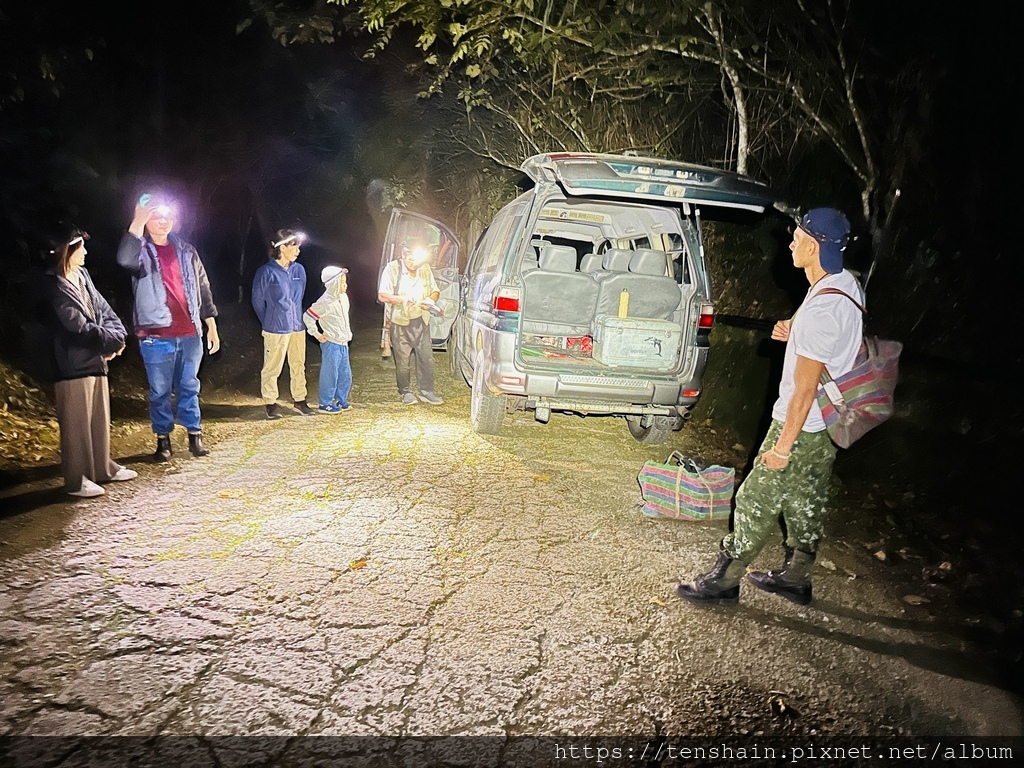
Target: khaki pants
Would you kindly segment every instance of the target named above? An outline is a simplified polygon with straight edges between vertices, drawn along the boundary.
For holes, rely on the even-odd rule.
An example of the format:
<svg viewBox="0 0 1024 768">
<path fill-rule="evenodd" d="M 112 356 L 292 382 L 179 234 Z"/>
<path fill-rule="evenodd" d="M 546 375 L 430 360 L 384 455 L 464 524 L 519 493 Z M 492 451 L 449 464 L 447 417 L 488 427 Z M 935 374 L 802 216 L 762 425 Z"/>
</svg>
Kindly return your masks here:
<svg viewBox="0 0 1024 768">
<path fill-rule="evenodd" d="M 61 461 L 66 491 L 80 491 L 83 477 L 98 483 L 108 482 L 121 467 L 110 459 L 110 419 L 108 382 L 106 377 L 99 376 L 56 382 L 55 389 L 57 414 L 60 430 Z"/>
<path fill-rule="evenodd" d="M 307 389 L 304 367 L 306 354 L 306 332 L 302 331 L 280 334 L 263 331 L 264 347 L 264 363 L 261 373 L 261 394 L 265 404 L 275 403 L 278 396 L 278 378 L 282 371 L 286 357 L 289 365 L 290 381 L 290 391 L 293 402 L 306 401 Z"/>
</svg>

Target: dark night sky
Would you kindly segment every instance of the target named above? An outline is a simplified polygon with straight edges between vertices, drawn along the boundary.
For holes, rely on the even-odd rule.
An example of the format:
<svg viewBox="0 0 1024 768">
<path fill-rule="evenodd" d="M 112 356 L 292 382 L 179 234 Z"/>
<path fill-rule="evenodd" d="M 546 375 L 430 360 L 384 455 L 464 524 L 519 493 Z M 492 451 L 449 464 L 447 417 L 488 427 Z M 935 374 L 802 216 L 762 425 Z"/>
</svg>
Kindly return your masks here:
<svg viewBox="0 0 1024 768">
<path fill-rule="evenodd" d="M 101 242 L 124 223 L 107 219 L 128 217 L 132 198 L 152 181 L 162 179 L 180 189 L 193 206 L 184 225 L 213 259 L 215 250 L 235 249 L 240 217 L 248 215 L 248 207 L 239 204 L 249 180 L 256 176 L 271 180 L 264 190 L 268 227 L 321 224 L 325 238 L 343 242 L 366 239 L 366 211 L 333 214 L 330 221 L 314 222 L 308 204 L 317 194 L 311 186 L 327 163 L 333 175 L 355 174 L 353 146 L 378 107 L 374 70 L 342 45 L 283 48 L 257 23 L 236 35 L 236 26 L 249 7 L 245 2 L 206 3 L 189 0 L 172 4 L 89 5 L 49 3 L 4 8 L 5 40 L 13 27 L 39 31 L 22 39 L 22 50 L 5 54 L 31 62 L 33 53 L 42 47 L 56 59 L 60 99 L 32 92 L 14 117 L 11 109 L 0 117 L 15 120 L 24 146 L 22 188 L 7 195 L 24 201 L 28 189 L 38 199 L 46 178 L 53 178 L 53 194 L 37 211 L 14 205 L 27 241 L 34 242 L 64 207 L 71 207 L 71 218 L 90 229 Z M 332 111 L 312 109 L 311 98 L 326 82 L 332 87 L 325 97 Z M 362 205 L 362 185 L 352 185 L 353 200 L 338 199 L 339 206 Z M 22 66 L 26 81 L 39 82 L 31 67 Z"/>
<path fill-rule="evenodd" d="M 282 48 L 259 22 L 236 34 L 236 24 L 249 13 L 247 1 L 103 4 L 0 2 L 4 24 L 2 62 L 21 61 L 21 74 L 39 88 L 38 73 L 26 64 L 40 48 L 53 52 L 62 93 L 60 100 L 36 92 L 17 110 L 0 111 L 5 158 L 15 160 L 4 191 L 4 250 L 24 248 L 65 208 L 102 243 L 119 233 L 133 197 L 152 178 L 176 179 L 196 205 L 189 226 L 208 258 L 230 261 L 244 207 L 245 179 L 258 167 L 270 183 L 265 192 L 271 227 L 301 224 L 323 235 L 324 253 L 310 252 L 311 262 L 353 245 L 360 253 L 347 258 L 372 262 L 373 237 L 361 198 L 370 171 L 357 167 L 354 147 L 381 114 L 379 65 L 366 64 L 347 44 Z M 874 65 L 893 70 L 910 58 L 930 61 L 939 75 L 923 85 L 934 92 L 923 102 L 930 131 L 920 143 L 929 161 L 903 204 L 922 220 L 920 236 L 955 249 L 981 246 L 1005 270 L 1017 270 L 1015 244 L 997 223 L 1015 219 L 1015 207 L 1000 187 L 1006 163 L 1019 164 L 1009 118 L 1019 94 L 1019 67 L 1012 66 L 1011 27 L 993 5 L 891 0 L 858 0 L 861 18 L 869 20 Z M 324 184 L 326 165 L 335 179 L 349 177 L 345 189 Z M 53 184 L 52 195 L 35 209 L 26 202 L 39 199 L 45 184 Z M 316 93 L 334 112 L 311 108 Z M 325 196 L 337 201 L 333 210 L 322 202 Z"/>
</svg>

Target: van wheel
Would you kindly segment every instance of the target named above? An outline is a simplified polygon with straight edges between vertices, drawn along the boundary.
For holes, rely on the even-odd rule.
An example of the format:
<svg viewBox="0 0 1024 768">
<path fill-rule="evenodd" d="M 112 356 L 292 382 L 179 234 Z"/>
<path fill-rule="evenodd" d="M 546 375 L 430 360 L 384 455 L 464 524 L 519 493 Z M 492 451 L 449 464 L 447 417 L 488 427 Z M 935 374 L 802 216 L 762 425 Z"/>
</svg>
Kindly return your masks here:
<svg viewBox="0 0 1024 768">
<path fill-rule="evenodd" d="M 672 433 L 682 427 L 683 420 L 677 417 L 655 416 L 648 427 L 642 426 L 640 417 L 634 416 L 626 416 L 627 425 L 631 434 L 638 442 L 649 445 L 660 445 L 666 442 Z"/>
<path fill-rule="evenodd" d="M 500 433 L 505 413 L 505 396 L 494 396 L 487 387 L 483 380 L 484 365 L 481 357 L 478 357 L 473 374 L 470 421 L 476 433 L 496 435 Z"/>
</svg>

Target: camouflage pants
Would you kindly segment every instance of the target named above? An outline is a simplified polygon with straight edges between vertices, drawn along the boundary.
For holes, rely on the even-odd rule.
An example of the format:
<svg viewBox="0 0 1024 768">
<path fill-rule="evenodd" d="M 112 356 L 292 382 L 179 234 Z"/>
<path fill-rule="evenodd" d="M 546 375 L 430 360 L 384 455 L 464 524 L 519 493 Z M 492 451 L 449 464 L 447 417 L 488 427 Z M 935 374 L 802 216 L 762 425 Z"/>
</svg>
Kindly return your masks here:
<svg viewBox="0 0 1024 768">
<path fill-rule="evenodd" d="M 822 535 L 828 500 L 831 472 L 837 449 L 829 438 L 827 430 L 815 433 L 801 432 L 793 447 L 790 461 L 784 469 L 771 471 L 758 461 L 737 492 L 733 530 L 722 540 L 723 548 L 732 558 L 749 563 L 758 554 L 773 531 L 781 514 L 785 524 L 787 547 L 813 553 L 817 551 Z M 759 451 L 759 456 L 774 445 L 783 427 L 783 422 L 774 419 Z"/>
</svg>

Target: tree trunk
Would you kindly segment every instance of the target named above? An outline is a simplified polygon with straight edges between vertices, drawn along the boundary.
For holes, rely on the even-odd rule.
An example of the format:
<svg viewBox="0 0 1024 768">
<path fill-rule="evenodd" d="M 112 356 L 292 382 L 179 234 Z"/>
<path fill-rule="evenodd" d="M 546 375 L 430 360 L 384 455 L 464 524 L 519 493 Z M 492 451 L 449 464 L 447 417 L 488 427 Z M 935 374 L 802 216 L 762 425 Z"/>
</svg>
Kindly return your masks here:
<svg viewBox="0 0 1024 768">
<path fill-rule="evenodd" d="M 737 122 L 736 171 L 741 174 L 747 174 L 749 147 L 748 131 L 749 127 L 749 119 L 744 88 L 740 80 L 739 73 L 734 67 L 727 63 L 722 66 L 732 86 L 734 106 L 736 110 Z"/>
<path fill-rule="evenodd" d="M 739 72 L 730 59 L 730 49 L 725 39 L 719 10 L 709 3 L 703 9 L 707 29 L 718 48 L 719 63 L 723 73 L 728 80 L 732 93 L 732 105 L 736 112 L 737 120 L 736 155 L 736 171 L 745 175 L 747 171 L 749 148 L 749 118 L 745 90 Z"/>
</svg>

